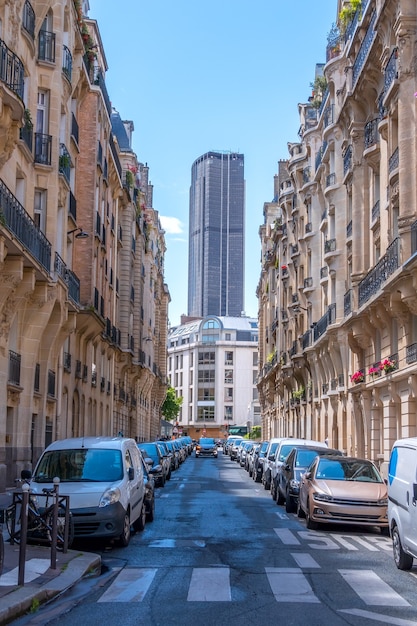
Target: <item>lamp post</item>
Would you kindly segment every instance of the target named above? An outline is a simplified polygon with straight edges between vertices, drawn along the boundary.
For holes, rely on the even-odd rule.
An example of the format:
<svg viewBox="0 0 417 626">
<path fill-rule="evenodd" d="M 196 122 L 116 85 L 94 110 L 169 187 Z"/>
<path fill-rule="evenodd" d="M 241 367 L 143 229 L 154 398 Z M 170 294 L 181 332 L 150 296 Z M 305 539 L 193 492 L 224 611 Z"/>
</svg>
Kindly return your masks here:
<svg viewBox="0 0 417 626">
<path fill-rule="evenodd" d="M 74 233 L 78 233 L 74 235 L 76 239 L 84 239 L 89 237 L 89 233 L 85 231 L 80 227 L 76 228 L 75 228 L 67 232 L 67 234 L 68 236 Z"/>
</svg>

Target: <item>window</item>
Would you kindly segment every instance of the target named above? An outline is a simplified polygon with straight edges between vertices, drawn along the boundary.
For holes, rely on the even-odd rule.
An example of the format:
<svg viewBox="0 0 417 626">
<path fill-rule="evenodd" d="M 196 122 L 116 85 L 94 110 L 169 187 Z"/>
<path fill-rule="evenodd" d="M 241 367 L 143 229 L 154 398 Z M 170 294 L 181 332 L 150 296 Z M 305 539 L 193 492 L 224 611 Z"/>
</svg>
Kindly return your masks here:
<svg viewBox="0 0 417 626">
<path fill-rule="evenodd" d="M 227 384 L 233 384 L 233 370 L 229 369 L 226 369 L 225 371 L 225 375 L 224 382 Z"/>
<path fill-rule="evenodd" d="M 225 421 L 233 421 L 233 407 L 231 406 L 225 406 L 224 409 L 224 417 Z"/>
<path fill-rule="evenodd" d="M 225 390 L 225 402 L 229 402 L 233 401 L 233 388 L 229 387 L 226 387 Z"/>
<path fill-rule="evenodd" d="M 204 382 L 215 382 L 215 370 L 203 370 L 198 372 L 198 381 L 199 383 Z"/>
<path fill-rule="evenodd" d="M 225 340 L 227 341 L 231 341 L 231 333 L 226 333 L 225 336 Z"/>
<path fill-rule="evenodd" d="M 201 401 L 214 401 L 215 399 L 215 389 L 212 387 L 208 388 L 199 388 L 198 391 L 198 400 Z"/>
<path fill-rule="evenodd" d="M 206 351 L 204 352 L 199 352 L 199 364 L 214 364 L 215 362 L 215 352 L 213 351 Z"/>
<path fill-rule="evenodd" d="M 36 189 L 34 196 L 34 221 L 37 227 L 43 232 L 45 232 L 46 224 L 46 191 L 44 190 Z"/>
<path fill-rule="evenodd" d="M 253 366 L 257 366 L 258 364 L 258 352 L 253 352 Z"/>
<path fill-rule="evenodd" d="M 233 365 L 233 352 L 229 351 L 226 351 L 225 354 L 225 364 L 228 365 Z"/>
<path fill-rule="evenodd" d="M 213 406 L 207 406 L 209 407 L 203 406 L 205 407 L 198 407 L 197 417 L 197 421 L 201 422 L 204 421 L 214 421 L 215 417 L 214 410 L 215 412 L 215 407 Z"/>
</svg>

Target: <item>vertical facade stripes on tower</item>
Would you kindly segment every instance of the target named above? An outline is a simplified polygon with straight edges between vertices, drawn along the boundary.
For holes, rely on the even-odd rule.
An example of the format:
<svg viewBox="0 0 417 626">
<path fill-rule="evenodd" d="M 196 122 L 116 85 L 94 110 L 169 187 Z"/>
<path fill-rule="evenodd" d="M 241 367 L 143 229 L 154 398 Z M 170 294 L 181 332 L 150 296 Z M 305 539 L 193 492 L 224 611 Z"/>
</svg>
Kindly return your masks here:
<svg viewBox="0 0 417 626">
<path fill-rule="evenodd" d="M 204 317 L 208 315 L 219 315 L 240 316 L 244 308 L 244 225 L 245 203 L 244 155 L 230 152 L 208 152 L 196 160 L 192 165 L 189 213 L 188 308 L 188 316 Z"/>
</svg>

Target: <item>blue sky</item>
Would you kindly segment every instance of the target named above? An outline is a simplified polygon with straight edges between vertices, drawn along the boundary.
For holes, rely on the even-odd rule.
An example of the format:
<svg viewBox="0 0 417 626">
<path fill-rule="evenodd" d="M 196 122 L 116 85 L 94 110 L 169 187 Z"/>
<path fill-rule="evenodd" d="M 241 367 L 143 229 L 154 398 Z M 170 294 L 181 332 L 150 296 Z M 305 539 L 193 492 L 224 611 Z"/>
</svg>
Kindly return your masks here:
<svg viewBox="0 0 417 626">
<path fill-rule="evenodd" d="M 245 155 L 246 207 L 245 310 L 247 315 L 257 317 L 256 289 L 261 271 L 259 227 L 263 222 L 263 204 L 273 199 L 273 178 L 278 169 L 278 160 L 288 158 L 287 142 L 297 141 L 299 128 L 298 103 L 308 101 L 315 72 L 315 64 L 324 62 L 328 34 L 337 16 L 337 0 L 257 0 L 212 0 L 202 3 L 189 0 L 122 0 L 90 0 L 89 18 L 97 19 L 109 68 L 106 81 L 111 101 L 123 119 L 133 120 L 135 128 L 133 146 L 139 160 L 148 164 L 154 189 L 153 204 L 160 215 L 166 238 L 165 277 L 171 296 L 169 319 L 172 326 L 179 323 L 181 314 L 187 312 L 188 225 L 188 203 L 192 162 L 209 150 L 238 151 Z"/>
</svg>

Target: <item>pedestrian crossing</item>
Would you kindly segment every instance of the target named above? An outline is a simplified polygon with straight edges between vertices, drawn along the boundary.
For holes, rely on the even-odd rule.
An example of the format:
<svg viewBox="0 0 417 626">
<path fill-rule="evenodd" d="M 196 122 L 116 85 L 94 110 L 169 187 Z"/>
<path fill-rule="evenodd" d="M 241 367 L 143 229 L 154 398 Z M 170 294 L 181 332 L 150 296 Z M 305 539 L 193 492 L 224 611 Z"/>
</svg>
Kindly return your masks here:
<svg viewBox="0 0 417 626">
<path fill-rule="evenodd" d="M 316 604 L 321 603 L 317 586 L 314 590 L 310 584 L 308 572 L 320 569 L 319 563 L 308 553 L 297 553 L 292 555 L 300 567 L 267 567 L 262 570 L 268 584 L 267 588 L 277 603 L 293 603 Z M 199 568 L 182 568 L 182 577 L 186 582 L 183 592 L 183 599 L 188 602 L 232 602 L 234 595 L 232 579 L 232 570 L 226 566 Z M 371 569 L 339 569 L 334 572 L 334 577 L 338 577 L 342 585 L 343 581 L 355 597 L 360 599 L 365 607 L 410 607 L 409 602 L 383 580 Z M 121 570 L 108 588 L 97 601 L 101 603 L 110 602 L 140 602 L 144 601 L 153 584 L 158 585 L 158 572 L 164 568 L 127 568 Z M 259 572 L 253 574 L 259 583 Z M 327 594 L 324 602 L 328 603 Z M 177 596 L 181 591 L 177 588 Z"/>
</svg>

